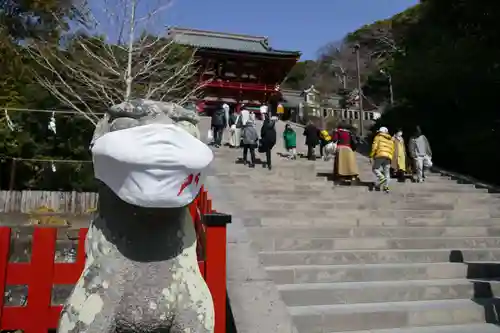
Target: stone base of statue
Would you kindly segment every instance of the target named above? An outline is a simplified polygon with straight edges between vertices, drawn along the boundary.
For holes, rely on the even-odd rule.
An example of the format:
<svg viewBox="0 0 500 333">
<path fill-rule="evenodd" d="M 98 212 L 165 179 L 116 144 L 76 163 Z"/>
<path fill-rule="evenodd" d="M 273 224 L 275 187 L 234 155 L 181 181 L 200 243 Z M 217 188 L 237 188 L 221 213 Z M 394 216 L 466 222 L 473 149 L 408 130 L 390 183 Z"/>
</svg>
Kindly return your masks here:
<svg viewBox="0 0 500 333">
<path fill-rule="evenodd" d="M 214 325 L 214 310 L 211 295 L 199 269 L 196 250 L 196 236 L 191 216 L 187 206 L 196 196 L 203 182 L 205 169 L 212 160 L 211 151 L 192 135 L 185 135 L 186 131 L 171 130 L 175 123 L 162 126 L 129 130 L 131 128 L 166 119 L 168 111 L 154 117 L 149 109 L 137 111 L 137 104 L 127 110 L 122 110 L 119 117 L 111 113 L 105 117 L 94 140 L 93 151 L 96 176 L 101 182 L 99 193 L 99 208 L 89 230 L 86 245 L 87 265 L 62 311 L 58 329 L 58 333 L 104 333 L 129 332 L 212 333 Z M 121 139 L 109 135 L 102 129 L 115 129 L 127 135 Z M 196 128 L 196 122 L 192 120 L 182 128 Z M 190 115 L 182 115 L 182 121 L 197 118 Z M 122 142 L 123 147 L 117 147 L 116 142 Z M 136 117 L 134 112 L 143 114 Z"/>
</svg>

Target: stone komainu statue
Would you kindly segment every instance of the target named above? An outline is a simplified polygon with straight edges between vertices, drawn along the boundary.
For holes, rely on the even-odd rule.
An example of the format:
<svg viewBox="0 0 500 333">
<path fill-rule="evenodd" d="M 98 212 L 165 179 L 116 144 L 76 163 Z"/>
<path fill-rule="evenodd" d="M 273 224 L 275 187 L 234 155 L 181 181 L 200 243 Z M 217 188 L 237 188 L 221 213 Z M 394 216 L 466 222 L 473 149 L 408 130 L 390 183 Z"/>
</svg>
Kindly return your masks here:
<svg viewBox="0 0 500 333">
<path fill-rule="evenodd" d="M 97 125 L 91 145 L 95 175 L 100 182 L 98 211 L 90 226 L 85 247 L 87 257 L 85 269 L 62 310 L 58 333 L 126 333 L 152 332 L 165 333 L 204 333 L 213 332 L 214 322 L 214 310 L 211 295 L 199 270 L 196 251 L 196 236 L 192 219 L 187 206 L 196 197 L 205 178 L 205 171 L 213 158 L 211 150 L 199 140 L 198 119 L 196 114 L 175 104 L 142 100 L 132 100 L 112 107 Z"/>
</svg>

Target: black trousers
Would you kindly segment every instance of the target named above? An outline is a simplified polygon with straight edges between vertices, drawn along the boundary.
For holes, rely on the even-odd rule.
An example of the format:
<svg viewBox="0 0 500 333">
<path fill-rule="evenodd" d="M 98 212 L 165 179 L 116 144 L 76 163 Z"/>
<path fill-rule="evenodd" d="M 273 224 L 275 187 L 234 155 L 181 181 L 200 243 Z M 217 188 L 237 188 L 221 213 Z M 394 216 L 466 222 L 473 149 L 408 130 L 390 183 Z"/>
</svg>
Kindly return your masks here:
<svg viewBox="0 0 500 333">
<path fill-rule="evenodd" d="M 213 128 L 214 144 L 217 145 L 221 145 L 222 143 L 222 139 L 224 128 L 223 126 L 214 126 Z"/>
<path fill-rule="evenodd" d="M 243 161 L 246 162 L 247 162 L 248 151 L 249 153 L 250 151 L 251 163 L 253 166 L 255 163 L 256 158 L 255 155 L 255 147 L 252 145 L 245 144 L 243 147 Z"/>
<path fill-rule="evenodd" d="M 268 168 L 271 168 L 272 164 L 271 155 L 271 150 L 272 150 L 271 148 L 267 148 L 265 151 L 266 159 L 266 164 Z"/>
<path fill-rule="evenodd" d="M 316 160 L 315 148 L 316 147 L 312 145 L 308 145 L 307 156 L 308 159 L 311 160 Z"/>
</svg>

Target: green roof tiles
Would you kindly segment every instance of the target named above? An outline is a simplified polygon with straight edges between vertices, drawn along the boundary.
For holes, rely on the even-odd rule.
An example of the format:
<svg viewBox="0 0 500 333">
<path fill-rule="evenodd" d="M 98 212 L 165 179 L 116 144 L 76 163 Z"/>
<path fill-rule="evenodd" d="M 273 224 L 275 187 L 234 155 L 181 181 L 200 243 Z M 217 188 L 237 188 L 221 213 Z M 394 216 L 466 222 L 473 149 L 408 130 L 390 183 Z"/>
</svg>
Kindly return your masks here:
<svg viewBox="0 0 500 333">
<path fill-rule="evenodd" d="M 263 37 L 225 33 L 207 31 L 191 29 L 173 28 L 169 28 L 169 34 L 174 40 L 176 42 L 183 45 L 187 45 L 200 48 L 206 48 L 244 52 L 266 54 L 293 56 L 299 57 L 301 52 L 295 51 L 273 50 L 268 44 L 268 39 Z"/>
</svg>

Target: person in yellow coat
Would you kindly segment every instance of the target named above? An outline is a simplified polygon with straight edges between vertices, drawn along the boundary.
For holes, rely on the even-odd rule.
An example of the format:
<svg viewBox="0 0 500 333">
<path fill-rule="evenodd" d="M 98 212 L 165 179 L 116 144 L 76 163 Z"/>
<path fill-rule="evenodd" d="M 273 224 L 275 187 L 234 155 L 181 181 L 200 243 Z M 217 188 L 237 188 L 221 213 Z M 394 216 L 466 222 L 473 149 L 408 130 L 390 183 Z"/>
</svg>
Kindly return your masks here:
<svg viewBox="0 0 500 333">
<path fill-rule="evenodd" d="M 407 164 L 406 153 L 405 142 L 403 138 L 403 134 L 402 130 L 398 130 L 392 139 L 394 143 L 394 156 L 392 160 L 391 167 L 394 175 L 400 179 L 404 179 L 405 174 L 407 170 Z"/>
<path fill-rule="evenodd" d="M 381 127 L 374 139 L 370 156 L 373 161 L 372 166 L 372 170 L 376 177 L 375 186 L 378 190 L 383 187 L 384 192 L 389 192 L 390 170 L 394 152 L 394 143 L 386 127 Z"/>
</svg>

